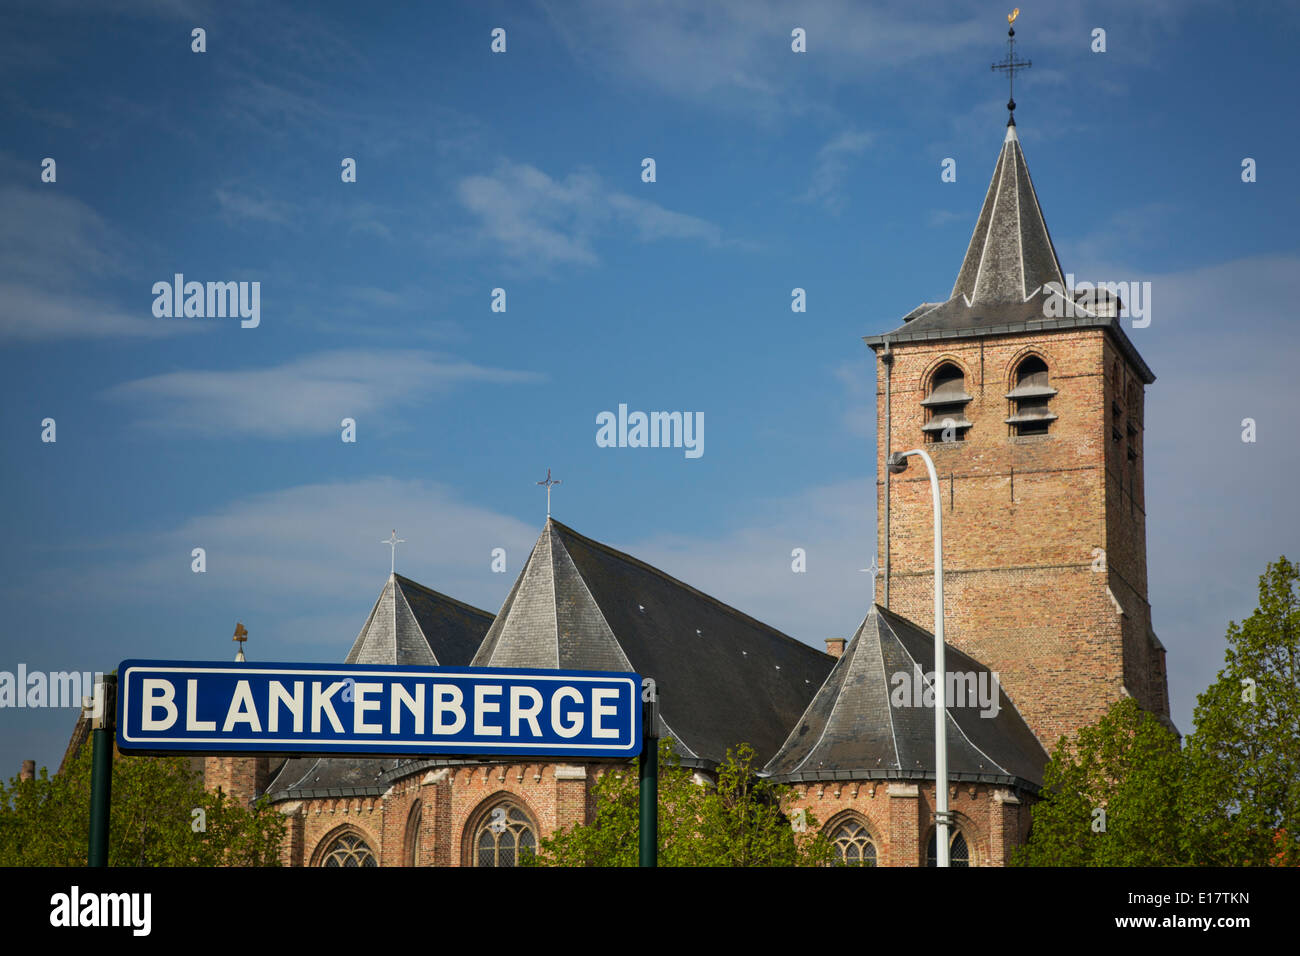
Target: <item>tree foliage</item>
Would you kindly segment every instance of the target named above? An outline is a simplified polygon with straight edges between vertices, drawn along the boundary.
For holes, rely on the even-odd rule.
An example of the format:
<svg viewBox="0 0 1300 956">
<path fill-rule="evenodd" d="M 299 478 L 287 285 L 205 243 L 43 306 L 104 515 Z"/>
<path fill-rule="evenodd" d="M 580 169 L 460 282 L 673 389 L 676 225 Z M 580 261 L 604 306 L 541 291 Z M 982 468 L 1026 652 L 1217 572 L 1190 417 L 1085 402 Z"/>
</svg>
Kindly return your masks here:
<svg viewBox="0 0 1300 956">
<path fill-rule="evenodd" d="M 1093 725 L 1081 729 L 1073 743 L 1062 736 L 1045 770 L 1044 797 L 1032 810 L 1033 827 L 1029 842 L 1013 852 L 1012 865 L 1033 866 L 1146 866 L 1175 865 L 1181 861 L 1177 811 L 1182 774 L 1182 757 L 1177 737 L 1127 696 L 1114 704 L 1106 716 Z"/>
<path fill-rule="evenodd" d="M 754 751 L 747 743 L 728 751 L 713 787 L 695 783 L 692 771 L 681 766 L 667 738 L 659 743 L 658 810 L 659 866 L 806 866 L 830 863 L 834 847 L 817 831 L 816 820 L 808 814 L 804 832 L 796 832 L 781 807 L 792 795 L 791 788 L 755 777 Z M 597 811 L 592 823 L 573 826 L 541 841 L 538 856 L 529 862 L 545 866 L 637 866 L 639 843 L 639 779 L 636 764 L 614 766 L 603 773 L 593 788 Z"/>
<path fill-rule="evenodd" d="M 113 760 L 108 857 L 109 866 L 279 866 L 279 850 L 286 829 L 281 814 L 263 802 L 252 808 L 241 806 L 220 791 L 209 793 L 184 757 L 118 757 Z M 31 780 L 10 779 L 8 786 L 0 784 L 0 866 L 85 866 L 87 861 L 92 747 L 86 744 L 63 773 L 50 777 L 45 767 Z"/>
<path fill-rule="evenodd" d="M 1214 683 L 1198 697 L 1195 719 L 1196 728 L 1185 749 L 1187 790 L 1183 811 L 1188 819 L 1187 849 L 1189 862 L 1206 865 L 1300 865 L 1300 724 L 1300 671 L 1296 670 L 1300 651 L 1300 566 L 1282 557 L 1260 577 L 1258 609 L 1245 621 L 1228 625 L 1225 665 Z"/>
<path fill-rule="evenodd" d="M 1044 798 L 1034 807 L 1031 840 L 1012 855 L 1014 865 L 1119 866 L 1209 865 L 1230 866 L 1300 866 L 1300 687 L 1296 663 L 1300 652 L 1300 567 L 1282 557 L 1261 575 L 1258 610 L 1241 624 L 1229 622 L 1225 663 L 1215 682 L 1198 697 L 1193 732 L 1180 749 L 1175 736 L 1128 698 L 1117 702 L 1099 723 L 1081 730 L 1074 741 L 1060 740 L 1045 771 Z"/>
</svg>

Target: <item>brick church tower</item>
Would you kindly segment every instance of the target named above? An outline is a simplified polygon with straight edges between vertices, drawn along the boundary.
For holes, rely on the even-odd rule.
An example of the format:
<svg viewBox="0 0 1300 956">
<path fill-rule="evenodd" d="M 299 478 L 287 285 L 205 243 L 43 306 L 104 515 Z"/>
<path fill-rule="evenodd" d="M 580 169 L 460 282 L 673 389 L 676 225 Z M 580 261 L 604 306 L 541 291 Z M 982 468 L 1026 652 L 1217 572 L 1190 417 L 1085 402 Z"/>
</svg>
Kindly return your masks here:
<svg viewBox="0 0 1300 956">
<path fill-rule="evenodd" d="M 999 673 L 1003 688 L 1045 747 L 1093 722 L 1125 693 L 1169 723 L 1164 649 L 1152 631 L 1147 582 L 1143 465 L 1143 391 L 1155 378 L 1122 328 L 1118 295 L 1068 290 L 1024 160 L 1013 115 L 968 249 L 949 300 L 919 305 L 893 332 L 865 338 L 877 360 L 877 483 L 883 606 L 933 631 L 932 499 L 928 475 L 919 460 L 901 474 L 888 475 L 887 454 L 922 446 L 931 455 L 942 486 L 946 640 Z"/>
</svg>

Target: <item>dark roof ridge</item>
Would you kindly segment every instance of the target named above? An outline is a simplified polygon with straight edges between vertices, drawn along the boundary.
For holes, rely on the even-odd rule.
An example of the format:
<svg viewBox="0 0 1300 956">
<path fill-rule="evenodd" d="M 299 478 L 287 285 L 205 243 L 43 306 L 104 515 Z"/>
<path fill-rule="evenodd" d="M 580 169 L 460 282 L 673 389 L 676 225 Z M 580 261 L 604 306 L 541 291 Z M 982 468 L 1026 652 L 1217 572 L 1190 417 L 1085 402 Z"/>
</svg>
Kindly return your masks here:
<svg viewBox="0 0 1300 956">
<path fill-rule="evenodd" d="M 490 618 L 496 618 L 493 613 L 468 604 L 404 576 L 392 572 L 391 576 L 398 582 L 412 586 L 442 601 L 481 615 Z"/>
<path fill-rule="evenodd" d="M 588 537 L 552 518 L 547 518 L 548 522 L 565 534 L 571 535 L 586 545 L 654 574 L 675 586 L 693 594 L 716 606 L 731 615 L 771 632 L 775 635 L 804 649 L 810 649 L 829 657 L 825 652 L 743 612 L 708 594 L 637 558 Z"/>
</svg>

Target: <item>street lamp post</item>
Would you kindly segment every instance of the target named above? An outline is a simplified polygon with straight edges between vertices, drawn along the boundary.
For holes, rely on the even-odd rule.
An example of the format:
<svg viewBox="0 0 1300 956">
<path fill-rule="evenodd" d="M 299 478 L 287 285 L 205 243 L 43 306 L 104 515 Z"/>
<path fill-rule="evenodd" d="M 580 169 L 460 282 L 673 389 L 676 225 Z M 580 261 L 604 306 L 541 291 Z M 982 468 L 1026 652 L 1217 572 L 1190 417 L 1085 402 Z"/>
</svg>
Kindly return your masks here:
<svg viewBox="0 0 1300 956">
<path fill-rule="evenodd" d="M 949 867 L 949 816 L 947 775 L 944 616 L 942 544 L 942 527 L 940 489 L 934 465 L 929 455 L 922 448 L 909 451 L 893 453 L 887 462 L 890 473 L 900 473 L 907 469 L 906 458 L 918 455 L 924 462 L 928 471 L 932 490 L 934 519 L 934 562 L 935 678 L 936 824 L 937 866 Z"/>
</svg>

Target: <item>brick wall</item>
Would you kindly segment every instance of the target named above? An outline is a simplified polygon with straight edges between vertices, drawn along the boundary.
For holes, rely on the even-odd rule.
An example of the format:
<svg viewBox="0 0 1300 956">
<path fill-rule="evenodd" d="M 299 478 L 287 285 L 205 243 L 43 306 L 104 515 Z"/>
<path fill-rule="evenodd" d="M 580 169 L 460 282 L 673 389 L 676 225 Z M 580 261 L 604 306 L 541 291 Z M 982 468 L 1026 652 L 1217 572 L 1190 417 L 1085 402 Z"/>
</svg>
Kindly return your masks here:
<svg viewBox="0 0 1300 956">
<path fill-rule="evenodd" d="M 205 789 L 212 791 L 219 787 L 239 804 L 246 805 L 263 792 L 269 782 L 271 758 L 263 756 L 246 755 L 242 756 L 214 757 L 205 758 L 203 768 Z"/>
<path fill-rule="evenodd" d="M 604 764 L 544 764 L 520 762 L 421 770 L 395 783 L 382 797 L 285 801 L 280 806 L 290 820 L 290 838 L 282 856 L 287 865 L 317 865 L 327 845 L 346 827 L 362 835 L 382 866 L 407 866 L 410 836 L 420 839 L 420 865 L 459 866 L 470 862 L 471 839 L 485 815 L 504 797 L 521 807 L 536 826 L 538 840 L 552 836 L 558 829 L 594 820 L 595 806 L 592 789 Z M 418 825 L 413 823 L 412 810 L 418 800 L 421 806 Z"/>
<path fill-rule="evenodd" d="M 932 456 L 940 482 L 943 513 L 946 639 L 998 673 L 1006 693 L 1046 747 L 1100 717 L 1125 688 L 1147 709 L 1168 715 L 1163 656 L 1153 641 L 1148 604 L 1142 478 L 1142 385 L 1103 330 L 1082 330 L 895 346 L 892 374 L 892 451 L 923 447 Z M 890 609 L 933 630 L 933 522 L 931 485 L 922 462 L 910 458 L 908 470 L 891 479 Z M 966 417 L 973 423 L 962 442 L 924 444 L 925 407 L 921 405 L 934 371 L 946 361 L 957 365 L 965 375 Z M 1050 385 L 1058 390 L 1048 406 L 1058 417 L 1043 436 L 1013 436 L 1004 420 L 1012 413 L 1011 391 L 1017 364 L 1031 353 L 1047 362 Z M 878 361 L 878 503 L 882 515 L 885 468 L 884 365 Z M 1115 402 L 1122 406 L 1119 443 L 1112 440 Z M 879 547 L 884 550 L 882 520 Z"/>
<path fill-rule="evenodd" d="M 934 783 L 870 780 L 799 783 L 786 811 L 803 806 L 833 838 L 837 824 L 851 814 L 866 824 L 876 846 L 878 865 L 896 867 L 921 866 L 925 861 L 929 838 L 934 827 L 935 795 Z M 1026 841 L 1029 824 L 1029 798 L 1004 787 L 982 784 L 958 783 L 949 786 L 949 811 L 967 841 L 972 866 L 1005 866 L 1012 848 Z"/>
</svg>

